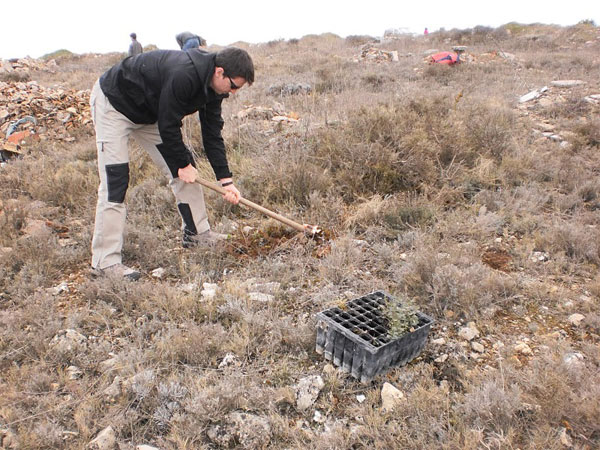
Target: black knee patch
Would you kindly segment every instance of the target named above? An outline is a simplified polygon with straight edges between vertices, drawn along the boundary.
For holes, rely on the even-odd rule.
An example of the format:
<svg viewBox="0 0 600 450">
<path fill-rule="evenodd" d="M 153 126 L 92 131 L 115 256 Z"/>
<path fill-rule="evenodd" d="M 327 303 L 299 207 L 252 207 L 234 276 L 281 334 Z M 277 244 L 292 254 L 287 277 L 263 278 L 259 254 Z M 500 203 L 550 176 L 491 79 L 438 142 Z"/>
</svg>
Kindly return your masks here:
<svg viewBox="0 0 600 450">
<path fill-rule="evenodd" d="M 108 194 L 108 201 L 115 203 L 123 203 L 124 201 L 129 181 L 129 163 L 122 163 L 120 164 L 114 164 L 106 165 L 105 168 L 107 176 Z"/>
<path fill-rule="evenodd" d="M 184 231 L 186 235 L 197 235 L 197 230 L 195 224 L 189 204 L 183 203 L 179 203 L 177 206 L 184 222 Z"/>
</svg>

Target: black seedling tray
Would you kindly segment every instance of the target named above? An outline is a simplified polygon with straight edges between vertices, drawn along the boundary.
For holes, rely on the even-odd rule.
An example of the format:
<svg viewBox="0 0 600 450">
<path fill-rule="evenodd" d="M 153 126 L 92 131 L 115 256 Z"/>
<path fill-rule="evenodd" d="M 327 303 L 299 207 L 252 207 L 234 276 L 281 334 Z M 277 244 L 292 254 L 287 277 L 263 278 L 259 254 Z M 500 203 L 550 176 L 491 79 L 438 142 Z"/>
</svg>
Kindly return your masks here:
<svg viewBox="0 0 600 450">
<path fill-rule="evenodd" d="M 416 312 L 419 322 L 413 331 L 396 338 L 390 338 L 387 320 L 382 311 L 387 302 L 395 300 L 389 295 L 381 291 L 377 291 L 352 300 L 342 307 L 334 307 L 317 314 L 317 328 L 316 351 L 344 371 L 362 382 L 367 382 L 391 367 L 404 365 L 416 357 L 423 348 L 433 322 L 432 318 L 420 312 Z"/>
</svg>

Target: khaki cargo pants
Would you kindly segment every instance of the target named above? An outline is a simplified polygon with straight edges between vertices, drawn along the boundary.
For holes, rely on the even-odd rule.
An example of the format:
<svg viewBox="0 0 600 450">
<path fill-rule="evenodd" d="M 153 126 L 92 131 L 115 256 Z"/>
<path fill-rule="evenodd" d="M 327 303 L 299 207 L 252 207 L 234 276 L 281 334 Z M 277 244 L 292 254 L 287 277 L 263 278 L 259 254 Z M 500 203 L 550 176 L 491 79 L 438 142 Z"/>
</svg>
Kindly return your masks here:
<svg viewBox="0 0 600 450">
<path fill-rule="evenodd" d="M 162 142 L 159 133 L 157 124 L 135 124 L 122 114 L 115 110 L 103 93 L 97 80 L 90 96 L 91 114 L 95 125 L 98 163 L 100 182 L 98 193 L 94 233 L 92 241 L 92 267 L 100 270 L 123 261 L 121 255 L 126 219 L 126 208 L 124 202 L 129 180 L 129 138 L 133 137 L 150 156 L 168 178 L 182 219 L 182 231 L 192 235 L 204 232 L 209 229 L 202 187 L 197 183 L 186 183 L 174 176 L 156 146 Z"/>
</svg>

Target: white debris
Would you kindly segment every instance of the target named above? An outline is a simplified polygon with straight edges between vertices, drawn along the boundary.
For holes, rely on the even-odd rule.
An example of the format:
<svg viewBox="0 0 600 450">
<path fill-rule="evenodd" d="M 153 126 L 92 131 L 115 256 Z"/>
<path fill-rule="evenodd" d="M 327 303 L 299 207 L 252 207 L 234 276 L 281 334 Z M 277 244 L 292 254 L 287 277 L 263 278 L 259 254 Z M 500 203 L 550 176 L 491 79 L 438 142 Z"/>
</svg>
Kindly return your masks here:
<svg viewBox="0 0 600 450">
<path fill-rule="evenodd" d="M 469 341 L 473 340 L 474 338 L 479 336 L 479 331 L 476 327 L 474 323 L 475 322 L 469 322 L 466 327 L 461 328 L 459 331 L 458 335 L 463 339 Z"/>
<path fill-rule="evenodd" d="M 109 426 L 104 429 L 88 444 L 88 448 L 92 450 L 111 450 L 115 448 L 116 442 L 116 436 L 113 427 Z"/>
<path fill-rule="evenodd" d="M 259 292 L 251 292 L 247 295 L 251 301 L 254 301 L 266 303 L 271 302 L 275 299 L 273 295 Z"/>
<path fill-rule="evenodd" d="M 556 80 L 551 82 L 551 85 L 557 87 L 568 88 L 578 86 L 585 84 L 585 82 L 581 80 Z"/>
<path fill-rule="evenodd" d="M 296 402 L 298 410 L 302 411 L 307 409 L 313 405 L 324 386 L 324 381 L 318 374 L 301 379 L 296 387 Z"/>
<path fill-rule="evenodd" d="M 235 354 L 231 353 L 227 353 L 221 362 L 218 367 L 220 368 L 220 369 L 231 365 L 237 362 L 237 358 Z"/>
<path fill-rule="evenodd" d="M 211 283 L 203 283 L 203 289 L 201 293 L 202 298 L 206 300 L 214 298 L 216 295 L 218 287 L 217 284 Z"/>
<path fill-rule="evenodd" d="M 390 383 L 386 382 L 383 386 L 381 393 L 382 405 L 382 411 L 393 411 L 395 407 L 399 405 L 404 398 L 403 392 L 398 389 Z"/>
<path fill-rule="evenodd" d="M 571 314 L 568 318 L 568 322 L 573 325 L 578 327 L 585 318 L 585 316 L 581 314 L 577 313 L 573 313 L 575 314 Z"/>
<path fill-rule="evenodd" d="M 165 269 L 161 267 L 155 269 L 151 272 L 151 276 L 158 279 L 162 278 L 165 273 Z"/>
</svg>

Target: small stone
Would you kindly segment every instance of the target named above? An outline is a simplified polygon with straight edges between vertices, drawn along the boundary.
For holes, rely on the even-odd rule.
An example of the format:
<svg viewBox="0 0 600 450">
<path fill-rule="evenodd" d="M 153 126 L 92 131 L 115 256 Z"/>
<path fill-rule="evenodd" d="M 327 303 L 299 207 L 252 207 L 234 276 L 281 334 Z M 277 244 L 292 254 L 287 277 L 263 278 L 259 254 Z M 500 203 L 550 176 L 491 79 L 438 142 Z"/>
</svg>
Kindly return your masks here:
<svg viewBox="0 0 600 450">
<path fill-rule="evenodd" d="M 206 300 L 214 298 L 216 296 L 217 288 L 218 288 L 217 284 L 211 283 L 203 283 L 203 289 L 201 292 L 201 297 Z"/>
<path fill-rule="evenodd" d="M 527 344 L 523 342 L 520 342 L 515 345 L 514 350 L 516 352 L 525 355 L 532 355 L 533 353 L 531 349 Z"/>
<path fill-rule="evenodd" d="M 582 365 L 584 361 L 584 355 L 578 352 L 571 352 L 573 353 L 568 353 L 564 356 L 563 360 L 566 365 L 570 367 L 573 367 Z"/>
<path fill-rule="evenodd" d="M 270 294 L 267 294 L 259 292 L 251 292 L 247 295 L 251 301 L 255 301 L 264 303 L 268 303 L 273 301 L 274 300 L 274 296 Z"/>
<path fill-rule="evenodd" d="M 303 411 L 307 409 L 314 404 L 325 384 L 322 378 L 317 375 L 312 375 L 304 378 L 299 381 L 296 390 L 296 402 L 298 410 Z"/>
<path fill-rule="evenodd" d="M 116 442 L 116 436 L 113 427 L 109 426 L 104 429 L 87 445 L 90 450 L 111 450 L 115 448 Z"/>
<path fill-rule="evenodd" d="M 83 374 L 83 372 L 77 367 L 72 365 L 68 367 L 67 367 L 66 371 L 70 380 L 74 380 L 80 378 Z"/>
<path fill-rule="evenodd" d="M 575 314 L 571 314 L 568 318 L 568 322 L 574 326 L 578 327 L 585 318 L 585 316 L 581 314 L 577 313 L 573 313 Z"/>
<path fill-rule="evenodd" d="M 220 368 L 220 369 L 231 365 L 237 362 L 237 358 L 235 354 L 231 353 L 227 353 L 221 362 L 218 367 Z"/>
<path fill-rule="evenodd" d="M 475 337 L 479 336 L 479 332 L 474 323 L 470 322 L 467 326 L 460 329 L 458 334 L 461 338 L 466 340 L 469 341 L 473 340 Z"/>
<path fill-rule="evenodd" d="M 317 423 L 323 423 L 326 421 L 326 417 L 322 415 L 320 411 L 319 410 L 315 410 L 313 417 L 313 421 Z"/>
<path fill-rule="evenodd" d="M 551 85 L 557 87 L 568 88 L 578 86 L 585 84 L 585 82 L 581 80 L 556 80 L 551 82 Z"/>
<path fill-rule="evenodd" d="M 163 277 L 165 273 L 165 269 L 161 267 L 155 269 L 151 272 L 151 276 L 159 279 Z"/>
<path fill-rule="evenodd" d="M 198 287 L 197 283 L 186 283 L 179 285 L 179 287 L 178 288 L 182 291 L 187 293 L 191 293 L 195 291 Z"/>
<path fill-rule="evenodd" d="M 434 360 L 434 362 L 439 363 L 443 363 L 447 360 L 449 356 L 447 354 L 443 354 Z"/>
<path fill-rule="evenodd" d="M 362 404 L 366 399 L 366 396 L 362 394 L 360 394 L 356 396 L 357 401 Z"/>
<path fill-rule="evenodd" d="M 476 342 L 471 342 L 471 347 L 474 351 L 479 353 L 483 353 L 485 350 L 484 346 L 480 343 Z"/>
<path fill-rule="evenodd" d="M 331 376 L 336 373 L 336 369 L 333 365 L 328 363 L 328 364 L 325 365 L 323 369 L 323 374 L 327 376 Z"/>
<path fill-rule="evenodd" d="M 572 440 L 569 435 L 566 429 L 567 428 L 562 427 L 560 433 L 560 441 L 563 446 L 567 447 L 572 448 L 573 445 Z"/>
<path fill-rule="evenodd" d="M 435 345 L 441 345 L 439 346 L 446 344 L 446 339 L 442 337 L 439 338 L 435 339 L 434 339 L 430 342 Z"/>
<path fill-rule="evenodd" d="M 63 282 L 58 285 L 54 287 L 49 289 L 50 293 L 55 296 L 57 296 L 64 292 L 68 292 L 69 288 L 67 282 Z"/>
<path fill-rule="evenodd" d="M 135 448 L 135 450 L 160 450 L 159 448 L 155 447 L 145 444 L 140 444 L 142 445 L 137 445 Z"/>
<path fill-rule="evenodd" d="M 381 392 L 382 406 L 382 410 L 390 412 L 394 410 L 395 407 L 399 405 L 404 398 L 404 393 L 391 384 L 385 381 Z"/>
</svg>

